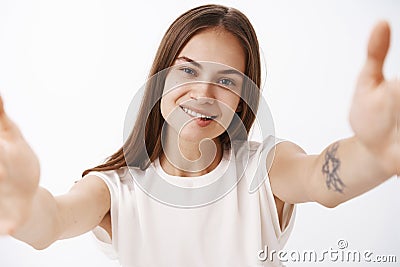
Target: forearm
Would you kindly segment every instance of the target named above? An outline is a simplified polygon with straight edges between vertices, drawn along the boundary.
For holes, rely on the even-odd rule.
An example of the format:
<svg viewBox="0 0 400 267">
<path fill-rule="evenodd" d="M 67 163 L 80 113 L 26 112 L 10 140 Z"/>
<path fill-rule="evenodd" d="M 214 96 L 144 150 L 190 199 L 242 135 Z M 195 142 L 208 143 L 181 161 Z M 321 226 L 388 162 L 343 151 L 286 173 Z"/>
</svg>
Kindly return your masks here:
<svg viewBox="0 0 400 267">
<path fill-rule="evenodd" d="M 56 201 L 54 197 L 50 192 L 43 188 L 39 187 L 32 202 L 32 208 L 24 224 L 17 228 L 11 235 L 16 238 L 28 244 L 37 249 L 43 249 L 47 247 L 57 240 L 61 232 L 60 229 L 60 222 L 58 214 L 58 210 Z"/>
<path fill-rule="evenodd" d="M 395 168 L 392 168 L 395 164 L 388 159 L 383 158 L 379 155 L 370 151 L 359 142 L 355 136 L 350 138 L 341 140 L 330 145 L 316 158 L 312 166 L 311 189 L 310 193 L 315 201 L 327 207 L 334 207 L 375 187 L 383 182 L 395 174 Z"/>
</svg>

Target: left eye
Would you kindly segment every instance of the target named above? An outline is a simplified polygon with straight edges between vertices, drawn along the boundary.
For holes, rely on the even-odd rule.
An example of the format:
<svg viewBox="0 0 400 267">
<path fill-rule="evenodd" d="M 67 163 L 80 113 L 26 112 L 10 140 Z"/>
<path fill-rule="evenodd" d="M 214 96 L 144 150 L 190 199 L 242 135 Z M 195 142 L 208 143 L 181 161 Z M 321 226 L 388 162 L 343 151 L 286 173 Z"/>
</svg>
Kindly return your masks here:
<svg viewBox="0 0 400 267">
<path fill-rule="evenodd" d="M 234 82 L 232 80 L 224 78 L 225 79 L 222 79 L 218 82 L 221 83 L 222 85 L 229 86 L 234 85 Z"/>
</svg>

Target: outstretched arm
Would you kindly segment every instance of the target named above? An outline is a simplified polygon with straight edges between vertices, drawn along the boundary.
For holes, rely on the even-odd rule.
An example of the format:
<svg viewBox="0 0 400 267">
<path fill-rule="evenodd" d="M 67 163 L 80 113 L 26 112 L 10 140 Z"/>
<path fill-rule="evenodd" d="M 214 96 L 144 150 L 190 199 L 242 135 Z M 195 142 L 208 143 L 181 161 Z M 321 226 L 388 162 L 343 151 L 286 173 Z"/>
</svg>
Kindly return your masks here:
<svg viewBox="0 0 400 267">
<path fill-rule="evenodd" d="M 110 198 L 107 186 L 99 177 L 88 175 L 74 185 L 68 193 L 58 196 L 53 196 L 50 192 L 43 188 L 39 187 L 33 198 L 32 203 L 25 212 L 26 219 L 19 224 L 14 224 L 9 234 L 37 249 L 45 249 L 57 240 L 69 238 L 80 235 L 89 231 L 100 224 L 110 207 Z"/>
<path fill-rule="evenodd" d="M 386 169 L 381 162 L 378 156 L 371 152 L 360 143 L 356 136 L 336 142 L 327 147 L 320 155 L 308 155 L 298 146 L 290 142 L 283 142 L 277 145 L 273 162 L 269 173 L 273 194 L 283 201 L 290 203 L 317 202 L 327 207 L 334 207 L 375 187 L 392 176 L 395 173 Z"/>
<path fill-rule="evenodd" d="M 88 175 L 77 183 L 73 187 L 67 194 L 55 197 L 45 189 L 38 186 L 40 173 L 38 159 L 23 137 L 18 128 L 5 112 L 3 106 L 3 102 L 0 96 L 0 235 L 10 235 L 38 249 L 46 248 L 56 240 L 75 236 L 87 232 L 99 224 L 110 208 L 110 195 L 106 184 L 98 177 Z"/>
<path fill-rule="evenodd" d="M 385 80 L 382 69 L 389 46 L 390 40 L 390 28 L 386 22 L 379 22 L 373 30 L 368 45 L 367 60 L 359 76 L 350 113 L 350 121 L 355 136 L 335 142 L 329 146 L 319 155 L 308 155 L 298 146 L 289 142 L 284 142 L 277 145 L 275 155 L 269 155 L 267 164 L 272 164 L 269 174 L 273 192 L 280 199 L 289 203 L 296 203 L 314 201 L 329 207 L 333 207 L 365 192 L 375 187 L 392 176 L 400 173 L 400 140 L 399 125 L 400 103 L 400 80 Z"/>
</svg>

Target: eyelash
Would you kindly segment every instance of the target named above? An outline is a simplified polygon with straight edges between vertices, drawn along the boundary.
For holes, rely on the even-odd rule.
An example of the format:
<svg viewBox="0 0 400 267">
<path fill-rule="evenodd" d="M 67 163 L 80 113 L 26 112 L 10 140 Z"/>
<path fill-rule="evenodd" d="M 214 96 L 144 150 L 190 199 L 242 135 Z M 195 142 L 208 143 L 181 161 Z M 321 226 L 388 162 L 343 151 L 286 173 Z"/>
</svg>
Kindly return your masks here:
<svg viewBox="0 0 400 267">
<path fill-rule="evenodd" d="M 232 80 L 225 78 L 224 78 L 219 81 L 222 82 L 220 81 L 225 81 L 229 82 L 229 84 L 221 83 L 222 85 L 227 86 L 234 86 L 235 84 Z"/>
<path fill-rule="evenodd" d="M 234 86 L 235 84 L 235 82 L 230 79 L 224 78 L 223 78 L 219 80 L 219 83 L 225 86 Z M 192 69 L 187 67 L 183 67 L 182 69 L 181 67 L 181 72 L 182 71 L 187 74 L 197 76 L 197 72 L 196 71 Z M 221 81 L 226 81 L 229 83 L 227 84 Z"/>
<path fill-rule="evenodd" d="M 192 75 L 197 75 L 197 72 L 196 71 L 192 69 L 187 67 L 184 67 L 180 69 L 187 74 Z"/>
</svg>

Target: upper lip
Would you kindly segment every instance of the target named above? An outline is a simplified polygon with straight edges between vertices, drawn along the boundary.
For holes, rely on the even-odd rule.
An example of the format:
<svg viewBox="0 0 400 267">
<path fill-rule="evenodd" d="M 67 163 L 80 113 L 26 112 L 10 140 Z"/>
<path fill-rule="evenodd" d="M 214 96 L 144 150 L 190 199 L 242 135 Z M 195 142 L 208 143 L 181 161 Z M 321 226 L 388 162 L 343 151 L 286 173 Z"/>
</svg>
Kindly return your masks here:
<svg viewBox="0 0 400 267">
<path fill-rule="evenodd" d="M 208 117 L 214 118 L 213 119 L 217 117 L 217 115 L 213 114 L 212 114 L 208 111 L 207 111 L 200 109 L 190 106 L 186 105 L 178 105 L 182 108 L 185 108 L 193 111 L 199 114 L 204 115 Z"/>
</svg>

